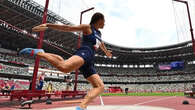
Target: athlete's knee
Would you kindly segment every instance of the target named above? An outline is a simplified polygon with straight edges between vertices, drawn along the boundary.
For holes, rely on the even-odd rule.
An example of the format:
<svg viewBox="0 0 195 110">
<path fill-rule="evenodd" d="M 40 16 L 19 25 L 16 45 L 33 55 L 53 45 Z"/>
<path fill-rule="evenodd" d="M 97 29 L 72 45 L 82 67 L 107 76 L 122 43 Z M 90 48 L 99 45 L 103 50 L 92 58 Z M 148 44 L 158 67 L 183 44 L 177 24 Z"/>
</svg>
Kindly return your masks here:
<svg viewBox="0 0 195 110">
<path fill-rule="evenodd" d="M 104 92 L 105 89 L 104 84 L 100 84 L 100 85 L 96 87 L 98 90 L 99 88 L 99 90 L 101 93 Z"/>
<path fill-rule="evenodd" d="M 98 88 L 100 88 L 101 92 L 104 92 L 105 88 L 104 85 L 102 85 Z"/>
<path fill-rule="evenodd" d="M 61 56 L 57 56 L 58 59 L 62 61 L 64 61 L 64 60 Z"/>
</svg>

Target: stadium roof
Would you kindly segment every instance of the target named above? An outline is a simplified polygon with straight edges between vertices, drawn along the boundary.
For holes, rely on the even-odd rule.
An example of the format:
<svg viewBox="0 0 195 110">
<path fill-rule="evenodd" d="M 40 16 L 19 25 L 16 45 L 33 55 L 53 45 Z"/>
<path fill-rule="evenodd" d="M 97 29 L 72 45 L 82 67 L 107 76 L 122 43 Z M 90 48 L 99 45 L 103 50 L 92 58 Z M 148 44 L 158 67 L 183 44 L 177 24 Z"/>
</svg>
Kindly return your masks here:
<svg viewBox="0 0 195 110">
<path fill-rule="evenodd" d="M 31 30 L 32 27 L 37 25 L 41 23 L 42 19 L 43 9 L 40 5 L 36 3 L 31 0 L 0 0 L 0 12 L 2 16 L 0 16 L 0 27 L 2 30 L 0 33 L 1 40 L 0 43 L 5 47 L 17 50 L 22 48 L 29 47 L 36 47 L 38 37 L 37 33 L 33 33 Z M 120 47 L 112 44 L 106 43 L 106 46 L 113 51 L 113 58 L 109 59 L 104 55 L 102 51 L 98 51 L 96 55 L 97 59 L 96 62 L 98 63 L 111 64 L 109 63 L 116 64 L 152 64 L 156 62 L 164 62 L 186 60 L 192 61 L 194 57 L 192 49 L 192 45 L 191 41 L 181 43 L 167 46 L 150 48 L 130 48 Z M 61 32 L 53 30 L 49 30 L 45 32 L 44 41 L 48 43 L 44 43 L 43 48 L 50 52 L 59 54 L 65 57 L 69 57 L 70 55 L 64 53 L 47 44 L 52 44 L 72 54 L 75 52 L 77 44 L 77 34 L 68 32 Z M 48 22 L 55 23 L 60 21 L 68 25 L 73 25 L 72 23 L 50 11 L 49 10 L 48 17 Z"/>
</svg>

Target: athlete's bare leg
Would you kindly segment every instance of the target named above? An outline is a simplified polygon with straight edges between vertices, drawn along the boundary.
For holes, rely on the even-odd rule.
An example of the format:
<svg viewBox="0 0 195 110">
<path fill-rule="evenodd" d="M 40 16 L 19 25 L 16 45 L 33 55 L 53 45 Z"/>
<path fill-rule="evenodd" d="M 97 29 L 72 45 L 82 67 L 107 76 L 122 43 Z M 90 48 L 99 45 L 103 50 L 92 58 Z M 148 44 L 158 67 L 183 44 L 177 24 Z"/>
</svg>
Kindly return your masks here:
<svg viewBox="0 0 195 110">
<path fill-rule="evenodd" d="M 84 98 L 81 104 L 80 105 L 81 108 L 86 108 L 89 103 L 95 98 L 103 92 L 104 92 L 104 84 L 99 75 L 97 74 L 95 74 L 87 78 L 87 79 L 91 84 L 93 86 L 93 90 L 92 88 Z"/>
<path fill-rule="evenodd" d="M 82 57 L 75 55 L 66 60 L 65 60 L 60 56 L 55 54 L 40 52 L 36 54 L 38 55 L 37 56 L 46 60 L 55 67 L 61 71 L 65 73 L 68 73 L 72 71 L 80 68 L 84 63 L 84 61 Z"/>
</svg>

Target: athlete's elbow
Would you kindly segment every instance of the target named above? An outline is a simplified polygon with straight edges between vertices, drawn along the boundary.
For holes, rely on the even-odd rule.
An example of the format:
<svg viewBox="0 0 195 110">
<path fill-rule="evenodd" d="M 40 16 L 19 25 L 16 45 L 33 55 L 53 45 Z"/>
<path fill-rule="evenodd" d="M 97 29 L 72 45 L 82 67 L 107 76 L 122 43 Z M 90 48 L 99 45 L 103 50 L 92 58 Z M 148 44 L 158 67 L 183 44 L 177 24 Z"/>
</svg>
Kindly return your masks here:
<svg viewBox="0 0 195 110">
<path fill-rule="evenodd" d="M 71 30 L 70 26 L 66 25 L 63 25 L 62 30 L 66 32 L 72 31 Z"/>
</svg>

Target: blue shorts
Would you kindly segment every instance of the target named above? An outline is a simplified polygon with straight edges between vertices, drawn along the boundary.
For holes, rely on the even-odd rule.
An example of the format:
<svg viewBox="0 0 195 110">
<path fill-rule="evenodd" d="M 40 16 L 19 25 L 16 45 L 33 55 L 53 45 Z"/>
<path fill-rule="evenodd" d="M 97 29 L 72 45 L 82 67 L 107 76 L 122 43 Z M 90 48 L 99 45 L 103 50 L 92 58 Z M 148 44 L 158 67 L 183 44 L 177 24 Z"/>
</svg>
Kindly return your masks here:
<svg viewBox="0 0 195 110">
<path fill-rule="evenodd" d="M 85 62 L 84 63 L 79 69 L 85 78 L 87 78 L 92 75 L 95 74 L 96 74 L 95 66 L 94 65 L 95 55 L 95 51 L 89 47 L 85 46 L 84 46 L 80 48 L 76 51 L 75 55 L 77 55 L 83 58 Z"/>
</svg>

